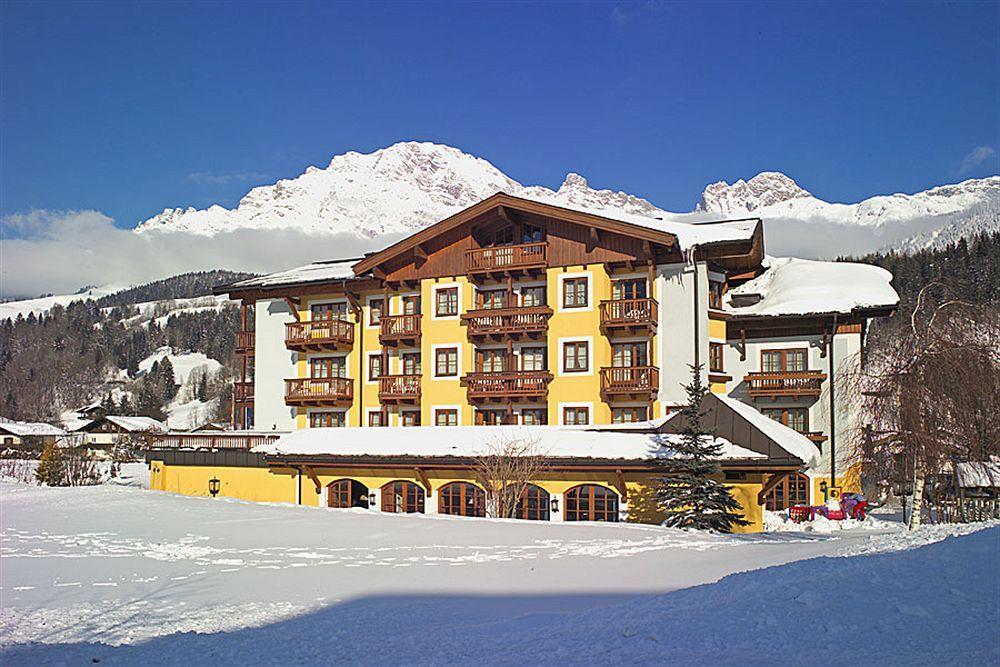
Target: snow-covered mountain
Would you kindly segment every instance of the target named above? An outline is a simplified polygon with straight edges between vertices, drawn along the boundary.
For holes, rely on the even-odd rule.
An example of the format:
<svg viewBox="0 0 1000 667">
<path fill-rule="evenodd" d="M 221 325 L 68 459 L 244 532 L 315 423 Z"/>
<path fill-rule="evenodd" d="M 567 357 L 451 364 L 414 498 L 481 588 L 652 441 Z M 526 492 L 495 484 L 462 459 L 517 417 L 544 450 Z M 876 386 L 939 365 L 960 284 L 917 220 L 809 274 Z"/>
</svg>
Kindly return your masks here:
<svg viewBox="0 0 1000 667">
<path fill-rule="evenodd" d="M 216 205 L 206 209 L 168 209 L 136 226 L 137 233 L 183 232 L 210 235 L 242 229 L 291 229 L 318 234 L 344 233 L 363 238 L 374 238 L 385 234 L 413 232 L 499 191 L 573 207 L 618 211 L 667 219 L 760 217 L 774 220 L 861 226 L 871 229 L 898 227 L 896 234 L 884 234 L 891 244 L 909 249 L 946 243 L 976 231 L 1000 228 L 1000 176 L 969 180 L 913 194 L 880 195 L 855 204 L 830 203 L 817 198 L 781 172 L 763 172 L 746 181 L 719 182 L 707 185 L 694 211 L 695 215 L 670 213 L 637 196 L 618 191 L 591 189 L 583 177 L 570 172 L 558 190 L 520 184 L 485 160 L 451 147 L 430 143 L 404 142 L 367 154 L 352 152 L 334 157 L 326 168 L 309 167 L 300 176 L 250 190 L 233 210 Z"/>
</svg>

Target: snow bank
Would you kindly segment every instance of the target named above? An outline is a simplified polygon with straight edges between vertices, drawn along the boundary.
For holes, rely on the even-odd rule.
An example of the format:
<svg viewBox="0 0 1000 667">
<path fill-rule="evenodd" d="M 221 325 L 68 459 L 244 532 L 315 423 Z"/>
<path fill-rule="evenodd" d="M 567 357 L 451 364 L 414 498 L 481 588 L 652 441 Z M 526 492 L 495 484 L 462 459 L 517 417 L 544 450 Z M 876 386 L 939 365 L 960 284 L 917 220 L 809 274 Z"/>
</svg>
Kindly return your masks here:
<svg viewBox="0 0 1000 667">
<path fill-rule="evenodd" d="M 534 426 L 500 426 L 423 426 L 419 428 L 389 427 L 373 430 L 368 428 L 302 429 L 283 436 L 273 443 L 259 446 L 254 451 L 274 455 L 407 456 L 431 456 L 474 457 L 488 453 L 493 446 L 513 441 L 530 442 L 538 454 L 551 457 L 634 460 L 671 458 L 677 455 L 668 445 L 681 437 L 673 434 L 639 433 L 619 428 L 598 431 L 592 427 Z M 765 459 L 766 455 L 741 447 L 721 438 L 716 438 L 723 450 L 722 459 Z"/>
<path fill-rule="evenodd" d="M 44 297 L 33 299 L 14 301 L 0 303 L 0 320 L 9 318 L 14 320 L 19 316 L 26 317 L 32 313 L 38 315 L 47 312 L 57 305 L 65 306 L 73 302 L 90 299 L 95 300 L 103 296 L 115 293 L 128 288 L 128 286 L 104 286 L 91 288 L 75 294 Z"/>
<path fill-rule="evenodd" d="M 152 368 L 153 364 L 169 357 L 174 373 L 175 383 L 182 386 L 187 383 L 192 372 L 198 368 L 203 368 L 208 373 L 218 372 L 222 367 L 220 362 L 207 356 L 200 352 L 187 352 L 179 354 L 174 354 L 173 349 L 165 345 L 148 357 L 139 362 L 138 366 L 140 374 L 148 373 Z"/>
<path fill-rule="evenodd" d="M 898 304 L 899 297 L 891 285 L 892 274 L 884 269 L 872 265 L 844 262 L 831 262 L 769 257 L 764 260 L 765 272 L 753 280 L 733 289 L 725 295 L 725 310 L 738 315 L 762 316 L 807 315 L 827 313 L 850 313 L 859 308 L 891 307 Z M 759 295 L 761 300 L 752 305 L 733 306 L 732 299 L 747 295 Z"/>
<path fill-rule="evenodd" d="M 847 530 L 866 530 L 871 531 L 902 530 L 902 526 L 897 523 L 882 520 L 869 516 L 863 522 L 855 519 L 830 520 L 820 515 L 816 516 L 814 520 L 795 523 L 789 517 L 787 511 L 775 512 L 764 510 L 763 515 L 763 528 L 765 532 L 811 532 L 827 534 Z"/>
</svg>

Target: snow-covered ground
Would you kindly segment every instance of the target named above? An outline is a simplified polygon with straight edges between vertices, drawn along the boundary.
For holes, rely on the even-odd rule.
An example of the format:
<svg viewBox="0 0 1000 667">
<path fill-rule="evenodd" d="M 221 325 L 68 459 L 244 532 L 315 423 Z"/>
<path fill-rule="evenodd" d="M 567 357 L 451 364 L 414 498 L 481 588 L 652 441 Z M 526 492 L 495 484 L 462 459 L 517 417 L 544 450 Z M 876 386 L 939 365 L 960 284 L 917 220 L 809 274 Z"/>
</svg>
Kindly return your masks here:
<svg viewBox="0 0 1000 667">
<path fill-rule="evenodd" d="M 911 535 L 888 523 L 876 530 L 723 536 L 636 525 L 565 524 L 380 514 L 363 510 L 335 510 L 175 496 L 126 486 L 53 489 L 2 483 L 0 595 L 0 660 L 5 664 L 91 663 L 143 664 L 493 663 L 673 662 L 703 664 L 815 662 L 910 664 L 948 663 L 995 664 L 1000 657 L 997 639 L 1000 526 L 933 525 Z"/>
<path fill-rule="evenodd" d="M 56 305 L 61 305 L 65 306 L 75 301 L 90 299 L 95 300 L 103 296 L 117 292 L 128 288 L 124 286 L 107 285 L 100 287 L 93 287 L 74 294 L 43 297 L 38 298 L 0 303 L 0 320 L 9 318 L 14 320 L 19 316 L 26 317 L 32 313 L 37 315 L 48 312 Z"/>
</svg>

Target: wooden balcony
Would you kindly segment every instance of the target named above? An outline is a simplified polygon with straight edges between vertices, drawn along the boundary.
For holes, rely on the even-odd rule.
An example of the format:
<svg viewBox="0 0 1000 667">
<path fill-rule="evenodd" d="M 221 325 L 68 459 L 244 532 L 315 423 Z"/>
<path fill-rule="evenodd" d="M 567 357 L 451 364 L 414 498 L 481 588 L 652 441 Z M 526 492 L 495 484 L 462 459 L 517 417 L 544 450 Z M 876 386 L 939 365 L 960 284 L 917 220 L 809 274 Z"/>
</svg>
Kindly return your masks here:
<svg viewBox="0 0 1000 667">
<path fill-rule="evenodd" d="M 824 373 L 817 371 L 778 371 L 776 372 L 753 372 L 746 375 L 744 379 L 748 386 L 748 393 L 751 398 L 769 397 L 775 399 L 780 397 L 791 398 L 805 397 L 810 398 L 816 398 L 820 396 L 822 382 L 828 377 Z"/>
<path fill-rule="evenodd" d="M 408 314 L 406 315 L 384 316 L 380 318 L 380 343 L 389 346 L 404 344 L 418 346 L 421 334 L 421 314 Z"/>
<path fill-rule="evenodd" d="M 418 403 L 421 395 L 421 375 L 386 375 L 379 378 L 379 400 L 384 403 Z"/>
<path fill-rule="evenodd" d="M 548 327 L 548 321 L 552 314 L 552 309 L 547 306 L 534 306 L 534 307 L 483 309 L 472 310 L 462 315 L 461 319 L 467 326 L 467 334 L 470 339 L 496 337 L 533 337 L 546 334 Z"/>
<path fill-rule="evenodd" d="M 255 331 L 238 331 L 236 335 L 235 350 L 235 354 L 254 354 L 255 344 Z"/>
<path fill-rule="evenodd" d="M 502 371 L 500 372 L 477 372 L 468 374 L 462 379 L 467 389 L 467 394 L 469 402 L 495 401 L 499 402 L 514 401 L 544 401 L 547 397 L 549 383 L 553 376 L 547 371 Z"/>
<path fill-rule="evenodd" d="M 658 304 L 654 299 L 648 298 L 626 299 L 607 300 L 600 302 L 600 325 L 603 332 L 607 334 L 616 333 L 626 334 L 649 333 L 656 331 L 658 316 Z"/>
<path fill-rule="evenodd" d="M 606 367 L 601 369 L 601 392 L 606 398 L 644 400 L 653 400 L 659 389 L 659 369 L 652 366 L 636 366 L 634 367 Z"/>
<path fill-rule="evenodd" d="M 828 439 L 827 435 L 819 431 L 810 431 L 801 433 L 818 446 L 820 446 Z"/>
<path fill-rule="evenodd" d="M 319 351 L 352 347 L 354 340 L 354 324 L 346 320 L 334 319 L 286 323 L 286 347 L 291 350 L 300 351 Z"/>
<path fill-rule="evenodd" d="M 467 273 L 471 275 L 482 274 L 520 272 L 529 272 L 547 267 L 547 258 L 548 242 L 543 242 L 504 246 L 498 246 L 468 250 L 466 254 Z"/>
<path fill-rule="evenodd" d="M 254 383 L 251 381 L 235 381 L 233 384 L 233 398 L 234 402 L 252 402 L 254 399 Z"/>
<path fill-rule="evenodd" d="M 339 405 L 352 402 L 353 398 L 353 380 L 346 378 L 298 378 L 285 380 L 285 402 L 289 405 Z"/>
</svg>

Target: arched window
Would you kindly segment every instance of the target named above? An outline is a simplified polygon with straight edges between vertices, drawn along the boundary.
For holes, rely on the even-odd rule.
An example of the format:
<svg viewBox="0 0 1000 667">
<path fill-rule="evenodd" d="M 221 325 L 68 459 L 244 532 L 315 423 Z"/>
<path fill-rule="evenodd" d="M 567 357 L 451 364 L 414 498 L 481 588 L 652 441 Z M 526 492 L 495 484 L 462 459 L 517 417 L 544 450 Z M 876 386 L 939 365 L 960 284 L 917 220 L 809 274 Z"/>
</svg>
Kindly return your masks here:
<svg viewBox="0 0 1000 667">
<path fill-rule="evenodd" d="M 808 503 L 809 478 L 803 473 L 794 473 L 781 480 L 766 496 L 766 509 L 773 511 L 780 511 L 795 505 L 803 505 Z"/>
<path fill-rule="evenodd" d="M 369 507 L 369 491 L 367 487 L 356 480 L 348 479 L 341 479 L 330 483 L 327 487 L 328 493 L 328 507 L 337 508 Z"/>
<path fill-rule="evenodd" d="M 382 504 L 382 511 L 393 513 L 423 513 L 425 509 L 425 496 L 423 488 L 413 482 L 405 481 L 395 481 L 386 484 L 381 488 Z"/>
<path fill-rule="evenodd" d="M 464 482 L 452 482 L 440 488 L 438 492 L 439 504 L 439 513 L 444 514 L 473 517 L 486 517 L 486 499 L 485 492 L 475 484 Z"/>
<path fill-rule="evenodd" d="M 619 495 L 612 490 L 600 485 L 586 484 L 569 489 L 564 496 L 564 521 L 600 521 L 617 522 L 619 518 Z"/>
<path fill-rule="evenodd" d="M 548 521 L 550 517 L 550 511 L 549 494 L 542 488 L 532 484 L 527 484 L 518 498 L 513 518 L 529 520 L 537 520 Z M 507 516 L 505 512 L 501 515 Z"/>
</svg>

